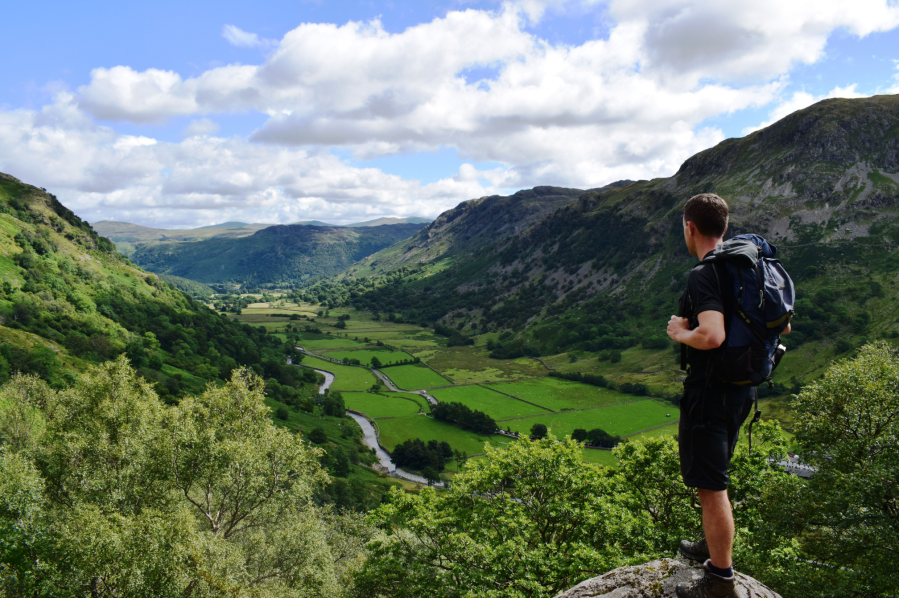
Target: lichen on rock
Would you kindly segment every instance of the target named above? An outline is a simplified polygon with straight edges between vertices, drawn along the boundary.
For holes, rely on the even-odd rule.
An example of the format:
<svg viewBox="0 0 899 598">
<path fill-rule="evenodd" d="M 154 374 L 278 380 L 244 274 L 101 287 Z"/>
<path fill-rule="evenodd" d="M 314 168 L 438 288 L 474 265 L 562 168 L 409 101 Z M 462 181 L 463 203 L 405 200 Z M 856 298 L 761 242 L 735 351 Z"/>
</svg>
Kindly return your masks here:
<svg viewBox="0 0 899 598">
<path fill-rule="evenodd" d="M 700 564 L 686 559 L 675 559 L 667 558 L 649 562 L 641 565 L 622 567 L 584 581 L 555 598 L 676 598 L 675 587 L 679 582 L 690 582 L 700 579 L 704 574 L 704 570 Z M 738 595 L 747 598 L 782 598 L 778 594 L 754 579 L 736 572 Z"/>
</svg>

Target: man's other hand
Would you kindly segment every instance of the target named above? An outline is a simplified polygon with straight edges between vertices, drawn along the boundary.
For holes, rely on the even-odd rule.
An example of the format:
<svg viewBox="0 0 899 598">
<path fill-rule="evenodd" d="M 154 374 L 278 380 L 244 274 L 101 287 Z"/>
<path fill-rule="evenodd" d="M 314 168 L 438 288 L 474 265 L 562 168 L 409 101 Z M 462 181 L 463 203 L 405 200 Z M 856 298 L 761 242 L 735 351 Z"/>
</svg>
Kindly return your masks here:
<svg viewBox="0 0 899 598">
<path fill-rule="evenodd" d="M 669 321 L 667 328 L 667 334 L 673 341 L 681 342 L 679 336 L 685 332 L 689 332 L 689 320 L 686 318 L 680 317 L 673 315 Z"/>
<path fill-rule="evenodd" d="M 696 349 L 705 351 L 717 348 L 725 341 L 725 331 L 723 313 L 716 311 L 708 310 L 697 314 L 698 327 L 692 330 L 689 329 L 689 323 L 687 319 L 675 316 L 670 319 L 668 326 L 668 335 L 674 340 Z"/>
</svg>

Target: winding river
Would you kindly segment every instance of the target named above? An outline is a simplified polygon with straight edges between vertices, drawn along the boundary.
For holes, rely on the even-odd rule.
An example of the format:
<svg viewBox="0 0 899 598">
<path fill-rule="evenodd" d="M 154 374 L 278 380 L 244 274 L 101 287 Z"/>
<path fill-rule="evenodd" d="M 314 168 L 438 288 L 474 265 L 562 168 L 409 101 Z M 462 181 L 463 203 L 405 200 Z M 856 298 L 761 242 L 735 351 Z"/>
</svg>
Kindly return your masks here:
<svg viewBox="0 0 899 598">
<path fill-rule="evenodd" d="M 427 485 L 429 481 L 425 478 L 405 471 L 397 467 L 387 452 L 379 445 L 376 430 L 370 421 L 363 416 L 347 411 L 346 414 L 357 422 L 364 432 L 363 444 L 373 449 L 380 463 L 387 471 L 389 475 L 416 483 Z M 336 377 L 333 373 L 323 370 L 315 369 L 314 371 L 325 376 L 325 381 L 319 386 L 319 394 L 323 394 L 333 383 Z M 440 482 L 432 485 L 443 488 L 444 483 Z M 296 348 L 308 354 L 303 348 Z"/>
</svg>

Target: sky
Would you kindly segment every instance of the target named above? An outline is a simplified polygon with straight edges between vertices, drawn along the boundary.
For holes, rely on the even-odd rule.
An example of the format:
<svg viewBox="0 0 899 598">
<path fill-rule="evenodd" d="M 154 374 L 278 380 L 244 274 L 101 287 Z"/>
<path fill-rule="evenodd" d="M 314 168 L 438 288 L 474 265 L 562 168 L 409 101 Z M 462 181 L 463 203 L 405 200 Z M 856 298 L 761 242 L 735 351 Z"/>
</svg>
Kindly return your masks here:
<svg viewBox="0 0 899 598">
<path fill-rule="evenodd" d="M 285 223 L 314 219 L 340 224 L 387 216 L 435 216 L 464 200 L 545 185 L 590 189 L 618 180 L 670 177 L 688 157 L 729 137 L 740 137 L 824 98 L 899 93 L 899 2 L 895 0 L 763 0 L 723 2 L 719 0 L 538 0 L 244 1 L 65 2 L 36 0 L 4 7 L 4 31 L 0 39 L 0 171 L 47 190 L 87 221 L 115 220 L 165 228 L 186 228 L 230 221 Z"/>
</svg>

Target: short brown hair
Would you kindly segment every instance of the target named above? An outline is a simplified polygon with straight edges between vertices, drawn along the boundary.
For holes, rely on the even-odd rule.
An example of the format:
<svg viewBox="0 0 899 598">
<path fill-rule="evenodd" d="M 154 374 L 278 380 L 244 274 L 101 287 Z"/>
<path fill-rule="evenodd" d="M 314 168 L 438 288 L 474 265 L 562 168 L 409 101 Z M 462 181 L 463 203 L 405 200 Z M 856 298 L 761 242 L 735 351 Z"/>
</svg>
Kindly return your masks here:
<svg viewBox="0 0 899 598">
<path fill-rule="evenodd" d="M 691 197 L 684 206 L 684 221 L 693 222 L 702 236 L 715 238 L 723 236 L 728 224 L 729 212 L 726 202 L 716 194 L 710 193 L 703 193 Z"/>
</svg>

